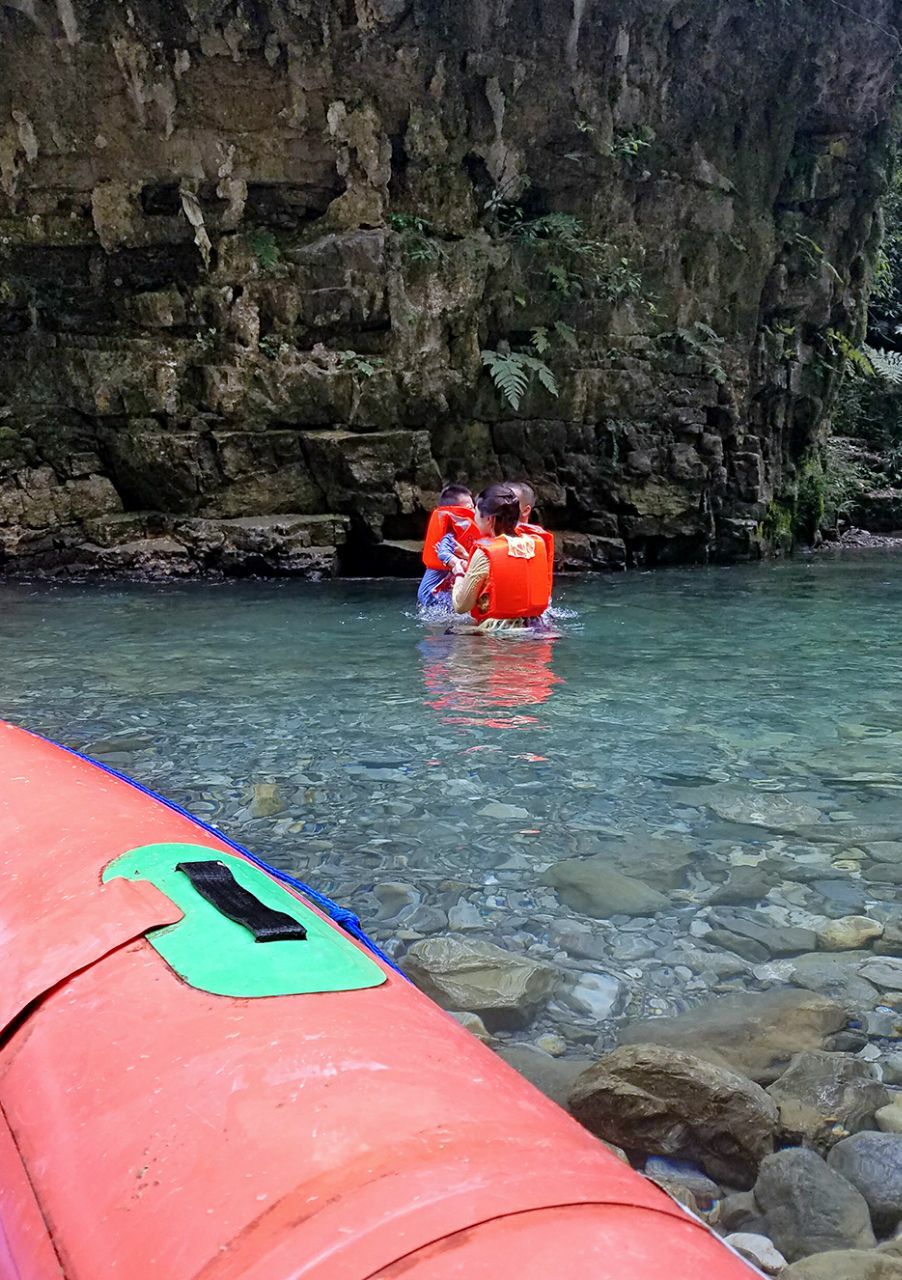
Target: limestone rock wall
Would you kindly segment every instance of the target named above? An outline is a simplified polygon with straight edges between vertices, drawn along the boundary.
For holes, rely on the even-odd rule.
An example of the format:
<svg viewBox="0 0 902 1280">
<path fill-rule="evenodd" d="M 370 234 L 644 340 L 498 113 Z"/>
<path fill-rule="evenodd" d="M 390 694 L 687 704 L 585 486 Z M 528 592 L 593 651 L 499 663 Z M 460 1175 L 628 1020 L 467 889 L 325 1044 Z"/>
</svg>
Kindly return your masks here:
<svg viewBox="0 0 902 1280">
<path fill-rule="evenodd" d="M 148 0 L 0 0 L 0 559 L 7 569 L 65 567 L 382 572 L 405 565 L 442 480 L 529 476 L 571 566 L 746 556 L 785 540 L 834 391 L 837 337 L 858 327 L 886 165 L 901 0 L 857 0 L 862 17 L 828 0 Z M 515 412 L 492 384 L 480 352 L 531 351 L 536 329 L 558 396 L 534 379 Z"/>
</svg>

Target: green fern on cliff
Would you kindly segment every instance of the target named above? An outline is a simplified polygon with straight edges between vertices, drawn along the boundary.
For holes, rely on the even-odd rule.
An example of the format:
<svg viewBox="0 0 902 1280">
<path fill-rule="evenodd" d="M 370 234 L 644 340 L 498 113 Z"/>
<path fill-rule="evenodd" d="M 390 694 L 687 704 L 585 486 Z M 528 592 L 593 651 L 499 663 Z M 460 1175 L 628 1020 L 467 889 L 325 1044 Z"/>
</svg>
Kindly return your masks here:
<svg viewBox="0 0 902 1280">
<path fill-rule="evenodd" d="M 892 386 L 902 386 L 902 352 L 890 350 L 882 350 L 865 345 L 863 351 L 875 375 L 885 382 Z"/>
<path fill-rule="evenodd" d="M 512 351 L 504 353 L 494 350 L 486 349 L 481 351 L 482 363 L 488 370 L 493 382 L 503 398 L 515 411 L 519 409 L 522 400 L 534 377 L 554 397 L 558 397 L 558 386 L 553 372 L 545 362 L 524 352 Z"/>
<path fill-rule="evenodd" d="M 257 229 L 248 238 L 248 243 L 260 266 L 266 272 L 272 272 L 279 264 L 281 257 L 280 249 L 272 232 L 262 229 Z"/>
</svg>

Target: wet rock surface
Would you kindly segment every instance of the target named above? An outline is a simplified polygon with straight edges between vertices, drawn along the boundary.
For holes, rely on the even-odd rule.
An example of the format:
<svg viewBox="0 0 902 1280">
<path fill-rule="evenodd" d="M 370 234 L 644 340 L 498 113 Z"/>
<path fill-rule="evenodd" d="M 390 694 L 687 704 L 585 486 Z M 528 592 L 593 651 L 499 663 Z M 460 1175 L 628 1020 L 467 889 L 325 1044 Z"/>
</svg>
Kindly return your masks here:
<svg viewBox="0 0 902 1280">
<path fill-rule="evenodd" d="M 626 1148 L 697 1159 L 711 1177 L 726 1176 L 750 1186 L 761 1158 L 773 1149 L 778 1117 L 776 1106 L 758 1086 L 737 1075 L 686 1054 L 656 1045 L 622 1046 L 589 1069 L 577 1080 L 569 1097 L 569 1109 L 588 1129 Z"/>
<path fill-rule="evenodd" d="M 514 954 L 486 942 L 462 940 L 448 937 L 432 939 L 416 943 L 407 951 L 405 966 L 412 979 L 438 1003 L 450 1011 L 465 1011 L 479 1014 L 487 1027 L 514 1027 L 528 1025 L 539 1006 L 547 1000 L 557 981 L 555 971 L 548 966 Z"/>
<path fill-rule="evenodd" d="M 868 1203 L 876 1226 L 884 1232 L 894 1230 L 902 1219 L 902 1134 L 866 1132 L 847 1138 L 832 1149 L 829 1158 L 830 1167 L 856 1186 Z"/>
<path fill-rule="evenodd" d="M 767 1234 L 789 1261 L 825 1251 L 846 1248 L 866 1248 L 876 1244 L 867 1203 L 859 1191 L 810 1149 L 789 1149 L 774 1153 L 764 1160 L 754 1186 L 754 1198 L 763 1215 Z"/>
<path fill-rule="evenodd" d="M 876 1127 L 875 1113 L 889 1103 L 891 1095 L 878 1080 L 873 1066 L 849 1054 L 808 1051 L 795 1056 L 787 1069 L 767 1091 L 778 1104 L 782 1136 L 785 1141 L 805 1143 L 825 1152 L 839 1140 L 859 1131 Z"/>
</svg>

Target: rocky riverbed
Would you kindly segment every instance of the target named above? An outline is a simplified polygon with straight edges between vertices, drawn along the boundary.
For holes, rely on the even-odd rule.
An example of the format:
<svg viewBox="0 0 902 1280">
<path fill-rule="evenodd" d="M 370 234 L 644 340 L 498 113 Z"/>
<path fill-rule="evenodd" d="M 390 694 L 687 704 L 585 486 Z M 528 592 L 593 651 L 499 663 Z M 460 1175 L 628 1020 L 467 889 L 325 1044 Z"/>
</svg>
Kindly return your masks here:
<svg viewBox="0 0 902 1280">
<path fill-rule="evenodd" d="M 481 942 L 446 936 L 413 945 L 406 955 L 406 969 L 423 989 L 614 1150 L 701 1217 L 766 1274 L 794 1280 L 899 1280 L 902 1270 L 902 1054 L 893 1051 L 902 960 L 873 951 L 840 949 L 882 936 L 878 922 L 866 917 L 839 917 L 818 934 L 826 964 L 838 959 L 848 982 L 872 982 L 887 1002 L 866 1013 L 851 993 L 843 1001 L 797 987 L 717 998 L 681 1016 L 628 1022 L 612 1052 L 566 1057 L 566 1041 L 548 1032 L 512 1047 L 505 1029 L 530 1027 L 555 993 L 571 1001 L 581 979 L 564 992 L 554 967 Z M 593 989 L 600 994 L 605 982 L 597 973 Z"/>
</svg>

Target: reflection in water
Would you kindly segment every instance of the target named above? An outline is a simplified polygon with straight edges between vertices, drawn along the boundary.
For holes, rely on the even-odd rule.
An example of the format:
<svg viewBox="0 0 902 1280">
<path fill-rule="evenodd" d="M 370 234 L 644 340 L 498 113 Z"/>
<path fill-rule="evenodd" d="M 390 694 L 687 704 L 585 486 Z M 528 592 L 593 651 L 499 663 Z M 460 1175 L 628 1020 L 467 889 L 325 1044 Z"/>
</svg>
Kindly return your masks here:
<svg viewBox="0 0 902 1280">
<path fill-rule="evenodd" d="M 504 729 L 522 729 L 537 724 L 537 716 L 522 713 L 520 708 L 540 705 L 549 699 L 555 686 L 564 681 L 551 670 L 553 640 L 547 637 L 516 640 L 486 637 L 464 639 L 453 635 L 433 635 L 423 640 L 418 647 L 423 657 L 423 676 L 428 693 L 423 704 L 441 713 L 441 723 Z"/>
</svg>

